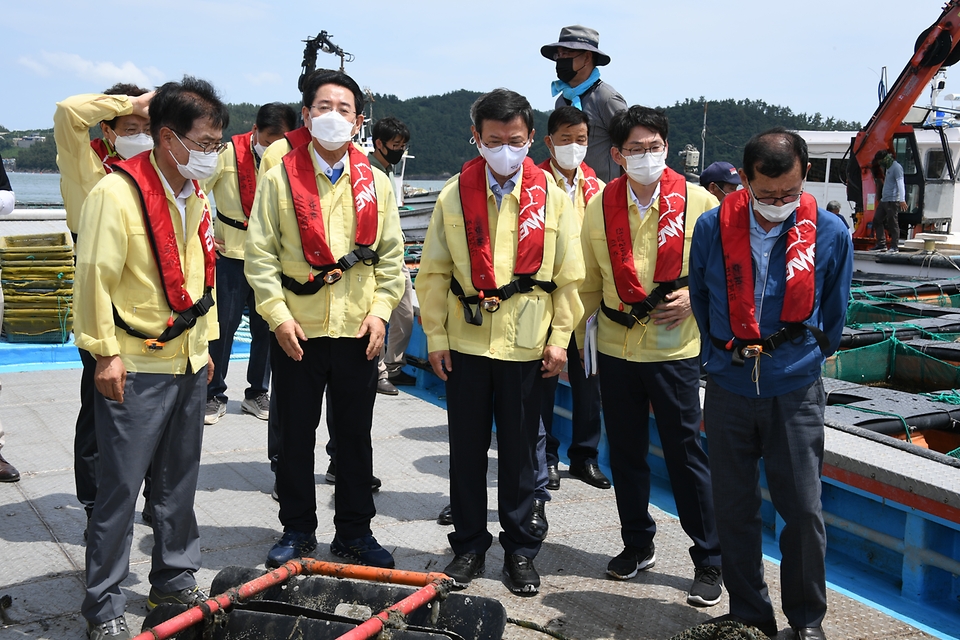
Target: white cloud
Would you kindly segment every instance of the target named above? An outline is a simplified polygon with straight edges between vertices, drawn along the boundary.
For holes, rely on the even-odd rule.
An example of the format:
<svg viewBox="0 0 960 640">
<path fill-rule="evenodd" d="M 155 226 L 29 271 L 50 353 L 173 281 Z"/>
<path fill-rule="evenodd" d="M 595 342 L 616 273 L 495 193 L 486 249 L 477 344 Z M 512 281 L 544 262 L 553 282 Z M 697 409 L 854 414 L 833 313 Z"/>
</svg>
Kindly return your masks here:
<svg viewBox="0 0 960 640">
<path fill-rule="evenodd" d="M 255 74 L 248 73 L 244 74 L 245 79 L 251 84 L 256 86 L 281 84 L 283 82 L 283 78 L 278 73 L 265 71 Z"/>
<path fill-rule="evenodd" d="M 128 82 L 147 87 L 162 79 L 165 75 L 155 67 L 138 68 L 131 60 L 119 64 L 108 61 L 91 61 L 72 53 L 42 51 L 38 59 L 24 56 L 18 59 L 19 63 L 42 76 L 48 76 L 53 71 L 65 72 L 85 80 L 93 81 L 99 84 L 110 84 L 118 82 Z"/>
</svg>

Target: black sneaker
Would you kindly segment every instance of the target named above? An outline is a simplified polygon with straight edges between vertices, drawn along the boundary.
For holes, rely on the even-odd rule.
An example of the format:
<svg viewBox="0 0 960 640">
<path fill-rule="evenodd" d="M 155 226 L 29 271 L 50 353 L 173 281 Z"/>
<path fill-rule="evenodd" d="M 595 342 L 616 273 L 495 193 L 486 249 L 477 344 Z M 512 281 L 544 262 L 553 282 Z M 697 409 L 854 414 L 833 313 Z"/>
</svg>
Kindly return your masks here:
<svg viewBox="0 0 960 640">
<path fill-rule="evenodd" d="M 508 589 L 515 594 L 525 596 L 531 596 L 538 593 L 540 584 L 540 578 L 533 564 L 533 559 L 514 554 L 505 557 L 502 576 Z"/>
<path fill-rule="evenodd" d="M 329 464 L 324 477 L 326 482 L 330 484 L 336 484 L 336 463 L 332 461 Z M 377 476 L 371 476 L 371 493 L 378 493 L 383 483 Z"/>
<path fill-rule="evenodd" d="M 286 531 L 269 552 L 265 564 L 268 568 L 277 568 L 288 561 L 299 558 L 313 551 L 317 545 L 316 537 L 311 533 L 292 531 Z"/>
<path fill-rule="evenodd" d="M 378 543 L 374 536 L 369 534 L 360 538 L 352 539 L 342 539 L 336 535 L 330 546 L 331 553 L 337 556 L 348 559 L 360 564 L 369 566 L 392 569 L 396 566 L 393 556 Z"/>
<path fill-rule="evenodd" d="M 611 577 L 620 580 L 626 580 L 635 577 L 639 571 L 643 571 L 653 567 L 656 561 L 655 552 L 655 546 L 653 542 L 646 548 L 639 548 L 628 546 L 617 556 L 608 563 L 607 574 Z"/>
<path fill-rule="evenodd" d="M 162 604 L 178 604 L 190 607 L 200 604 L 206 601 L 208 597 L 196 584 L 194 586 L 177 591 L 169 592 L 161 592 L 152 586 L 148 596 L 147 603 L 148 610 L 152 610 Z"/>
<path fill-rule="evenodd" d="M 485 554 L 467 553 L 458 555 L 447 565 L 443 572 L 453 580 L 455 588 L 462 589 L 466 587 L 475 577 L 481 576 L 485 569 Z"/>
<path fill-rule="evenodd" d="M 717 566 L 695 567 L 695 576 L 687 597 L 687 603 L 694 606 L 707 607 L 715 605 L 720 601 L 723 590 L 722 585 L 721 568 Z"/>
<path fill-rule="evenodd" d="M 128 640 L 134 637 L 128 629 L 125 618 L 122 615 L 118 617 L 101 623 L 87 622 L 87 638 L 90 640 Z"/>
</svg>

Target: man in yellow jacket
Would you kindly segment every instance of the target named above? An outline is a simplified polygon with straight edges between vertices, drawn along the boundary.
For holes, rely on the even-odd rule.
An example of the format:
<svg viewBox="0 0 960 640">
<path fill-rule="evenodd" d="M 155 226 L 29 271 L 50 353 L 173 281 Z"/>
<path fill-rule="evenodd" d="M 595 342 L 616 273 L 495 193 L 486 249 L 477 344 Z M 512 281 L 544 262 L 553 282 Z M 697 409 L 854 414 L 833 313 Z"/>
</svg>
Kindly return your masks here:
<svg viewBox="0 0 960 640">
<path fill-rule="evenodd" d="M 609 123 L 613 159 L 626 173 L 606 185 L 602 194 L 592 199 L 586 209 L 581 235 L 586 275 L 580 290 L 585 315 L 597 313 L 596 348 L 603 408 L 624 550 L 608 562 L 607 574 L 622 581 L 654 566 L 656 525 L 649 513 L 650 469 L 648 462 L 649 432 L 646 418 L 652 406 L 682 527 L 694 543 L 690 550 L 695 575 L 686 600 L 696 606 L 712 606 L 721 599 L 720 550 L 714 515 L 708 461 L 700 445 L 699 332 L 691 311 L 687 281 L 689 254 L 694 226 L 701 214 L 719 205 L 715 197 L 666 166 L 668 122 L 663 112 L 637 105 L 617 113 Z"/>
<path fill-rule="evenodd" d="M 101 461 L 98 491 L 90 522 L 86 554 L 86 596 L 81 607 L 90 638 L 130 638 L 123 615 L 126 599 L 119 586 L 128 573 L 136 493 L 148 467 L 153 467 L 154 541 L 148 608 L 163 603 L 193 604 L 205 598 L 193 575 L 200 566 L 200 547 L 194 504 L 200 457 L 206 387 L 212 372 L 207 343 L 219 334 L 213 302 L 215 258 L 211 211 L 198 181 L 211 175 L 222 147 L 221 134 L 228 121 L 227 109 L 208 82 L 186 76 L 182 81 L 162 85 L 151 102 L 151 128 L 155 148 L 117 165 L 115 171 L 95 185 L 84 204 L 80 223 L 76 280 L 75 328 L 77 344 L 95 357 L 95 421 Z"/>
<path fill-rule="evenodd" d="M 76 243 L 82 205 L 91 189 L 120 162 L 152 147 L 148 109 L 153 93 L 132 84 L 119 83 L 99 94 L 83 94 L 70 97 L 58 103 L 54 116 L 54 127 L 61 191 L 67 216 L 67 225 Z M 81 406 L 77 417 L 74 450 L 74 468 L 77 497 L 90 519 L 96 495 L 98 455 L 94 419 L 94 385 L 93 378 L 96 361 L 86 350 L 79 349 L 83 369 L 80 388 Z M 103 138 L 90 139 L 90 128 L 98 125 Z M 147 476 L 143 495 L 149 502 L 150 480 Z M 145 503 L 144 518 L 149 524 L 151 511 Z"/>
<path fill-rule="evenodd" d="M 537 594 L 541 582 L 533 563 L 543 541 L 530 527 L 537 473 L 536 449 L 543 378 L 559 375 L 566 360 L 566 347 L 583 310 L 576 292 L 584 272 L 571 199 L 526 156 L 534 136 L 532 108 L 524 96 L 501 88 L 480 97 L 471 108 L 472 132 L 481 156 L 465 164 L 460 174 L 446 184 L 440 195 L 428 229 L 416 284 L 432 369 L 446 383 L 451 457 L 450 468 L 451 505 L 454 530 L 448 537 L 456 558 L 443 570 L 462 587 L 484 571 L 484 557 L 493 540 L 486 526 L 486 471 L 492 424 L 496 418 L 499 465 L 500 542 L 505 554 L 503 578 L 510 591 L 523 595 Z"/>
<path fill-rule="evenodd" d="M 277 420 L 281 433 L 276 479 L 283 535 L 268 553 L 266 566 L 275 567 L 315 549 L 317 521 L 314 473 L 316 433 L 325 389 L 329 384 L 328 408 L 338 445 L 334 524 L 337 532 L 330 546 L 331 553 L 369 566 L 394 567 L 393 556 L 376 542 L 369 525 L 376 512 L 370 486 L 373 465 L 371 432 L 377 377 L 377 359 L 385 334 L 385 326 L 403 291 L 401 271 L 403 243 L 396 203 L 388 179 L 350 142 L 363 124 L 363 92 L 352 78 L 341 72 L 328 71 L 311 74 L 304 86 L 302 115 L 313 140 L 294 148 L 260 178 L 247 233 L 244 272 L 256 295 L 257 309 L 274 333 L 270 348 L 274 396 L 271 418 Z"/>
<path fill-rule="evenodd" d="M 240 410 L 266 421 L 269 415 L 269 327 L 256 311 L 253 293 L 243 273 L 244 247 L 248 222 L 255 194 L 257 174 L 262 157 L 268 146 L 296 127 L 296 114 L 288 104 L 275 102 L 261 106 L 251 131 L 234 136 L 224 153 L 220 154 L 216 173 L 202 185 L 205 193 L 212 193 L 216 203 L 215 234 L 217 245 L 217 274 L 218 318 L 221 330 L 219 338 L 209 345 L 216 371 L 207 392 L 205 425 L 215 424 L 226 413 L 226 378 L 234 335 L 240 323 L 245 305 L 249 310 L 251 342 L 247 370 L 247 384 Z"/>
</svg>

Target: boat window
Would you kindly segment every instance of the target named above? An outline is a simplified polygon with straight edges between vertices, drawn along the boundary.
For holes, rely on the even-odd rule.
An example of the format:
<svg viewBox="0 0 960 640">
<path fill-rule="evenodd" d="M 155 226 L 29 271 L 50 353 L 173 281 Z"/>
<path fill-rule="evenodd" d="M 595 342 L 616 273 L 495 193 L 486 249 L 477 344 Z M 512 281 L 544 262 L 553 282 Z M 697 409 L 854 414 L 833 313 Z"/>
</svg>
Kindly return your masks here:
<svg viewBox="0 0 960 640">
<path fill-rule="evenodd" d="M 927 152 L 926 161 L 926 179 L 940 179 L 944 177 L 944 171 L 946 163 L 946 159 L 942 149 L 932 149 Z"/>
<path fill-rule="evenodd" d="M 843 171 L 845 160 L 838 158 L 831 158 L 829 165 L 829 177 L 828 182 L 834 184 L 844 184 L 843 175 Z"/>
<path fill-rule="evenodd" d="M 816 182 L 820 183 L 825 182 L 827 163 L 827 158 L 810 158 L 809 161 L 811 166 L 807 174 L 806 181 L 809 182 Z"/>
<path fill-rule="evenodd" d="M 914 175 L 918 172 L 917 165 L 917 159 L 913 152 L 913 148 L 908 143 L 908 137 L 899 135 L 894 137 L 893 141 L 893 145 L 896 158 L 902 167 L 905 175 Z"/>
</svg>

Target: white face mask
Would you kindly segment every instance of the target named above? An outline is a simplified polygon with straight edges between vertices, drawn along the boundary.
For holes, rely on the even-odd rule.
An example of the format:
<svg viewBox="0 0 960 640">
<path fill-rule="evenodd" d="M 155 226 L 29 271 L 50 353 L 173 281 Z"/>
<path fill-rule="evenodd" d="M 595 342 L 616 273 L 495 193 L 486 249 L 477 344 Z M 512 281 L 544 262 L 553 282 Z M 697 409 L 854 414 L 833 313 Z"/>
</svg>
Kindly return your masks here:
<svg viewBox="0 0 960 640">
<path fill-rule="evenodd" d="M 563 169 L 568 171 L 572 171 L 579 167 L 585 157 L 588 147 L 575 143 L 553 147 L 553 157 L 557 165 Z"/>
<path fill-rule="evenodd" d="M 151 136 L 145 133 L 140 133 L 129 136 L 123 136 L 117 135 L 113 144 L 116 151 L 122 158 L 128 159 L 144 151 L 147 151 L 153 148 L 153 140 Z"/>
<path fill-rule="evenodd" d="M 800 198 L 793 202 L 776 205 L 769 205 L 758 202 L 751 187 L 752 205 L 755 211 L 759 213 L 763 218 L 772 223 L 781 223 L 787 219 L 799 206 L 800 202 Z M 801 186 L 805 187 L 805 183 Z"/>
<path fill-rule="evenodd" d="M 645 186 L 656 183 L 660 178 L 666 166 L 666 148 L 662 152 L 658 153 L 648 152 L 641 156 L 636 155 L 630 156 L 625 156 L 626 164 L 626 172 L 629 178 Z"/>
<path fill-rule="evenodd" d="M 321 146 L 330 151 L 334 151 L 339 149 L 352 139 L 354 124 L 348 121 L 338 111 L 329 111 L 319 116 L 311 117 L 311 135 L 320 142 Z"/>
<path fill-rule="evenodd" d="M 478 142 L 478 148 L 481 155 L 495 174 L 508 177 L 514 175 L 520 168 L 528 154 L 530 144 L 529 142 L 520 148 L 515 148 L 505 143 L 499 147 L 492 149 L 486 146 L 482 142 Z"/>
<path fill-rule="evenodd" d="M 256 142 L 253 146 L 256 153 L 258 157 L 262 158 L 266 150 L 266 147 L 260 143 L 259 138 L 259 131 L 255 135 Z"/>
<path fill-rule="evenodd" d="M 170 152 L 171 156 L 177 165 L 179 173 L 185 178 L 189 180 L 204 180 L 210 177 L 215 173 L 218 162 L 219 154 L 215 153 L 208 154 L 201 151 L 189 150 L 180 138 L 175 135 L 181 144 L 189 152 L 189 158 L 187 164 L 183 165 L 179 163 L 174 155 Z"/>
</svg>

